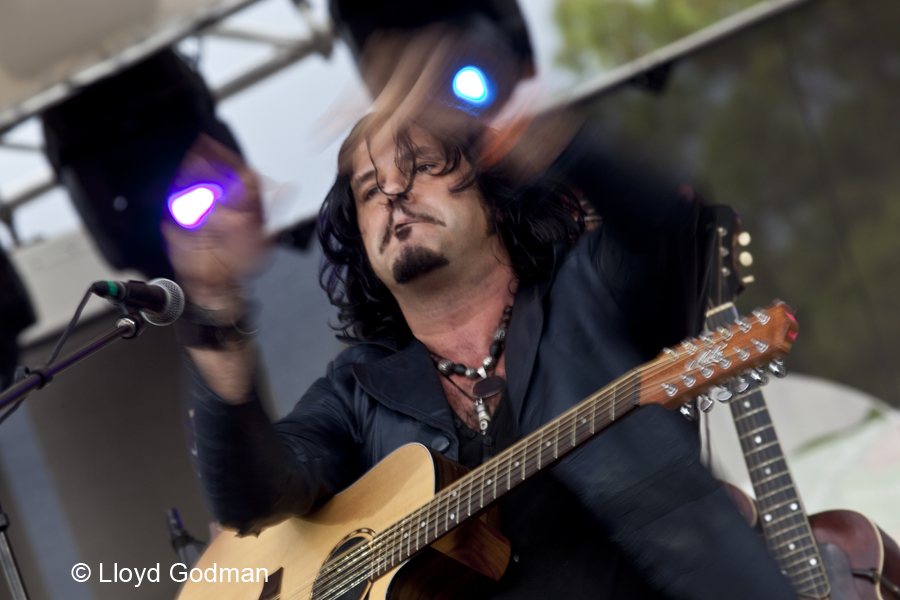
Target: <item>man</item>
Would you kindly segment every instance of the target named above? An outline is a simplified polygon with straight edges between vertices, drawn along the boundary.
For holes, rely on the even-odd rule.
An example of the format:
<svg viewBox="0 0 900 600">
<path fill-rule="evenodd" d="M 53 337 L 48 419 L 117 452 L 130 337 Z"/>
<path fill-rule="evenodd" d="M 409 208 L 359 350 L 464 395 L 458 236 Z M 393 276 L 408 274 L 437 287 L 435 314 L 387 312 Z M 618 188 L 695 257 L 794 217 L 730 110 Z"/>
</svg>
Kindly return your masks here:
<svg viewBox="0 0 900 600">
<path fill-rule="evenodd" d="M 397 122 L 370 116 L 358 125 L 340 151 L 338 178 L 320 214 L 319 233 L 326 260 L 321 279 L 354 346 L 340 354 L 289 415 L 271 427 L 254 393 L 255 355 L 251 344 L 188 343 L 188 352 L 203 383 L 196 390 L 195 417 L 200 477 L 218 520 L 249 534 L 290 515 L 303 515 L 343 489 L 397 447 L 415 441 L 473 467 L 698 327 L 700 315 L 699 204 L 643 173 L 614 164 L 585 127 L 544 178 L 524 186 L 512 182 L 510 165 L 486 166 L 485 131 L 476 120 Z M 634 413 L 501 503 L 501 529 L 511 542 L 513 558 L 501 582 L 482 591 L 490 598 L 546 598 L 566 593 L 571 598 L 788 598 L 793 596 L 764 550 L 699 461 L 694 428 L 677 414 L 654 406 Z M 230 163 L 239 176 L 205 226 L 195 233 L 167 226 L 171 258 L 191 301 L 210 310 L 203 317 L 226 337 L 240 338 L 243 301 L 237 282 L 256 265 L 263 244 L 252 174 L 219 150 L 208 145 L 198 151 L 191 178 L 213 165 Z M 563 175 L 596 202 L 604 226 L 582 237 L 579 208 L 554 176 Z"/>
</svg>

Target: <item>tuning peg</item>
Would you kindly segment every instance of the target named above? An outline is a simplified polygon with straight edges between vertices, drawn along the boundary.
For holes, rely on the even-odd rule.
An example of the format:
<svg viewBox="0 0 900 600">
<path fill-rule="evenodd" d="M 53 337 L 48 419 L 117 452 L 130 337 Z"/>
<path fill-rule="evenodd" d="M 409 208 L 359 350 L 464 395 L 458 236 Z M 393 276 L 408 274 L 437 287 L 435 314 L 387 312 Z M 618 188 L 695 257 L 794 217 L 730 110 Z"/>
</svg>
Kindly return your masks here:
<svg viewBox="0 0 900 600">
<path fill-rule="evenodd" d="M 764 325 L 768 323 L 771 318 L 768 313 L 763 310 L 758 308 L 752 311 L 752 315 L 757 318 L 757 320 L 759 323 Z"/>
<path fill-rule="evenodd" d="M 733 393 L 726 387 L 723 386 L 714 388 L 713 394 L 712 394 L 716 401 L 722 403 L 726 403 L 732 399 Z"/>
<path fill-rule="evenodd" d="M 714 407 L 714 403 L 712 399 L 706 394 L 700 394 L 697 398 L 698 404 L 701 411 L 705 413 L 710 411 Z"/>
<path fill-rule="evenodd" d="M 744 376 L 738 376 L 733 379 L 731 384 L 733 389 L 734 393 L 739 394 L 745 392 L 750 386 L 750 384 Z"/>
<path fill-rule="evenodd" d="M 764 369 L 760 368 L 755 368 L 749 372 L 750 378 L 760 386 L 765 386 L 769 380 L 768 375 Z"/>
<path fill-rule="evenodd" d="M 681 414 L 690 421 L 696 421 L 698 417 L 698 414 L 693 402 L 688 402 L 681 406 L 680 409 Z"/>
<path fill-rule="evenodd" d="M 753 262 L 753 257 L 751 253 L 746 251 L 744 251 L 739 254 L 739 261 L 742 266 L 747 267 L 752 266 Z"/>
<path fill-rule="evenodd" d="M 781 359 L 777 359 L 768 364 L 769 371 L 778 378 L 783 378 L 787 376 L 787 370 L 783 360 Z"/>
<path fill-rule="evenodd" d="M 739 245 L 746 247 L 751 243 L 751 235 L 747 232 L 740 232 L 737 239 Z"/>
<path fill-rule="evenodd" d="M 768 343 L 763 340 L 751 339 L 751 341 L 754 346 L 759 353 L 767 352 L 769 346 Z"/>
</svg>

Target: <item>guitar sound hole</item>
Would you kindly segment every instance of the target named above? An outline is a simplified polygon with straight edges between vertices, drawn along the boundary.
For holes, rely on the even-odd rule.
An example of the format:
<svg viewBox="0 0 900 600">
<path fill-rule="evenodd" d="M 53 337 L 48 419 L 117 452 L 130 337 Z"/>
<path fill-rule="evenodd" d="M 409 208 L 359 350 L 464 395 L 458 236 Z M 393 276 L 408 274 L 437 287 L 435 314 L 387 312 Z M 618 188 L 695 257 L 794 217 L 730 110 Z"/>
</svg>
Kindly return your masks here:
<svg viewBox="0 0 900 600">
<path fill-rule="evenodd" d="M 326 562 L 319 572 L 313 589 L 312 600 L 327 598 L 331 600 L 361 600 L 367 596 L 371 583 L 368 577 L 368 568 L 359 561 L 344 560 L 346 556 L 361 546 L 369 542 L 371 538 L 370 531 L 359 531 L 344 539 L 329 556 Z"/>
</svg>

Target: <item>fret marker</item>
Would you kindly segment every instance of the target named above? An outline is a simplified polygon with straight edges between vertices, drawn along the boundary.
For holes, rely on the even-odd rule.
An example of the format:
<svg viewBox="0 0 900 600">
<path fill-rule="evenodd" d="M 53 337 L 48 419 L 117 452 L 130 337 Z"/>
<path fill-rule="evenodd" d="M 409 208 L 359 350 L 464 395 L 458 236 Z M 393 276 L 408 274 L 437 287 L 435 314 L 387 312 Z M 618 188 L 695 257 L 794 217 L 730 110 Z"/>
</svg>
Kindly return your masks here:
<svg viewBox="0 0 900 600">
<path fill-rule="evenodd" d="M 408 533 L 404 533 L 403 536 L 404 538 L 408 538 Z"/>
<path fill-rule="evenodd" d="M 797 503 L 793 503 L 790 505 L 790 509 L 793 511 L 799 510 L 798 509 L 799 507 Z"/>
<path fill-rule="evenodd" d="M 794 550 L 796 549 L 796 545 L 794 543 L 790 543 L 792 544 L 789 544 L 789 550 L 793 551 Z"/>
<path fill-rule="evenodd" d="M 455 519 L 455 515 L 454 513 L 450 513 L 449 518 L 450 520 L 454 520 Z"/>
<path fill-rule="evenodd" d="M 767 522 L 768 522 L 772 521 L 772 517 L 773 518 L 771 514 L 767 514 L 764 516 L 764 520 Z"/>
<path fill-rule="evenodd" d="M 457 495 L 457 491 L 455 490 L 453 491 L 452 491 L 451 495 L 452 497 L 456 497 Z"/>
<path fill-rule="evenodd" d="M 782 570 L 781 572 L 783 576 L 788 576 L 788 572 L 786 570 Z"/>
<path fill-rule="evenodd" d="M 766 467 L 764 471 L 766 475 L 771 475 L 772 471 L 771 468 L 767 467 Z"/>
<path fill-rule="evenodd" d="M 551 446 L 551 442 L 546 442 L 546 447 L 547 447 Z"/>
<path fill-rule="evenodd" d="M 426 526 L 426 522 L 421 522 L 421 527 L 425 528 L 424 527 Z"/>
<path fill-rule="evenodd" d="M 520 465 L 519 461 L 515 461 L 514 466 L 516 467 L 520 466 Z"/>
<path fill-rule="evenodd" d="M 582 418 L 581 421 L 582 424 L 586 424 L 587 421 L 586 418 Z"/>
<path fill-rule="evenodd" d="M 754 440 L 756 444 L 760 444 L 762 443 L 762 439 L 761 436 L 757 435 L 758 436 L 755 436 Z"/>
<path fill-rule="evenodd" d="M 745 408 L 749 408 L 751 407 L 751 403 L 749 401 L 745 401 L 743 404 Z"/>
<path fill-rule="evenodd" d="M 489 478 L 486 482 L 487 485 L 490 485 L 492 482 L 491 478 L 490 480 Z"/>
<path fill-rule="evenodd" d="M 816 566 L 818 562 L 816 558 L 812 558 L 811 560 L 810 558 L 809 564 L 812 566 Z"/>
</svg>

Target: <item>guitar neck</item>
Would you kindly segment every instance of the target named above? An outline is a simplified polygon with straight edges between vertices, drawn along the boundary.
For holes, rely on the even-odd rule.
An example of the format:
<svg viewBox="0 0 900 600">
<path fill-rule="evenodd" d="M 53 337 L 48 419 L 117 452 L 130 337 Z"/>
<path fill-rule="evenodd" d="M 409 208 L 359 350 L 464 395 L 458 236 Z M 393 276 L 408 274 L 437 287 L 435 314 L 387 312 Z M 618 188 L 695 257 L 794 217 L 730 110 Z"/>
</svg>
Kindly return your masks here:
<svg viewBox="0 0 900 600">
<path fill-rule="evenodd" d="M 804 508 L 779 441 L 764 397 L 758 386 L 753 382 L 745 393 L 737 395 L 729 404 L 755 495 L 766 544 L 782 572 L 801 596 L 823 598 L 830 594 L 830 585 Z M 731 324 L 739 316 L 733 304 L 729 303 L 708 312 L 707 327 L 711 330 Z"/>
<path fill-rule="evenodd" d="M 568 453 L 597 434 L 638 405 L 641 376 L 639 371 L 632 371 L 583 401 L 557 418 L 530 434 L 488 462 L 473 470 L 436 494 L 435 499 L 376 536 L 370 546 L 375 552 L 372 575 L 377 577 L 389 571 L 453 529 L 479 513 L 493 502 L 530 478 L 551 466 Z"/>
</svg>

